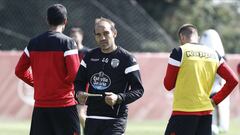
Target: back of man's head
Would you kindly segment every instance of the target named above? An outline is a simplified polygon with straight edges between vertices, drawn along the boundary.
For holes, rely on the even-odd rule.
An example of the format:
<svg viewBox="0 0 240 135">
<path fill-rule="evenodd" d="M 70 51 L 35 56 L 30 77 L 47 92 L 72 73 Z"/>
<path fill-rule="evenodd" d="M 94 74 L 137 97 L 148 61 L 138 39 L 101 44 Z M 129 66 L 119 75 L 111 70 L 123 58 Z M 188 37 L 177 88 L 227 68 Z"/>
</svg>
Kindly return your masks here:
<svg viewBox="0 0 240 135">
<path fill-rule="evenodd" d="M 178 34 L 180 45 L 183 45 L 187 43 L 198 43 L 199 41 L 198 32 L 196 26 L 195 26 L 191 24 L 185 24 L 181 26 L 178 31 Z"/>
<path fill-rule="evenodd" d="M 50 6 L 47 11 L 47 18 L 49 25 L 55 26 L 59 25 L 64 24 L 65 20 L 67 20 L 67 11 L 65 7 L 63 5 L 59 4 L 55 4 L 51 6 Z"/>
<path fill-rule="evenodd" d="M 185 36 L 189 38 L 194 34 L 198 34 L 198 32 L 196 26 L 195 26 L 192 24 L 184 24 L 179 28 L 178 33 L 179 38 L 181 34 L 182 35 Z"/>
</svg>

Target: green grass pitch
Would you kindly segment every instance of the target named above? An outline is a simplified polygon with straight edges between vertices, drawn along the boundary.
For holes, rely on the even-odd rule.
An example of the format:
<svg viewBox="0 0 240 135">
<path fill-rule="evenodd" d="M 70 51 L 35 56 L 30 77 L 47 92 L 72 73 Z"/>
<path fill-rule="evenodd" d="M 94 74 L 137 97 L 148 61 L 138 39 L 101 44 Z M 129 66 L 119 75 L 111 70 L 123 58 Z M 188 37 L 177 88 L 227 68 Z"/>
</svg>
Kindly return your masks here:
<svg viewBox="0 0 240 135">
<path fill-rule="evenodd" d="M 128 123 L 125 135 L 163 135 L 167 122 L 166 120 L 162 121 L 163 120 L 156 120 L 154 121 L 128 121 Z M 29 135 L 30 123 L 30 121 L 12 121 L 0 120 L 0 135 Z M 220 135 L 240 135 L 240 118 L 239 118 L 231 121 L 230 129 L 228 133 Z"/>
</svg>

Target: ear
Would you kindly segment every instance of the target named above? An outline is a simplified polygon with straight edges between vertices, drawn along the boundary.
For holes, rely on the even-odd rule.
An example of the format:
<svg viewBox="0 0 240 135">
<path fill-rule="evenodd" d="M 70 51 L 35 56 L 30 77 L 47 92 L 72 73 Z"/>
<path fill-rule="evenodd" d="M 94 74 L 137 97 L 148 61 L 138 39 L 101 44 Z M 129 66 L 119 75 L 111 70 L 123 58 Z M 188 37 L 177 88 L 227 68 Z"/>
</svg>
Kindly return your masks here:
<svg viewBox="0 0 240 135">
<path fill-rule="evenodd" d="M 68 22 L 66 18 L 64 21 L 64 25 L 67 25 Z"/>
<path fill-rule="evenodd" d="M 186 37 L 184 35 L 180 34 L 179 37 L 179 41 L 181 46 L 182 45 L 186 43 Z"/>
<path fill-rule="evenodd" d="M 184 36 L 180 33 L 179 37 L 180 41 L 184 41 Z"/>
<path fill-rule="evenodd" d="M 118 37 L 117 36 L 117 30 L 115 28 L 113 31 L 114 36 L 113 34 L 114 38 Z"/>
</svg>

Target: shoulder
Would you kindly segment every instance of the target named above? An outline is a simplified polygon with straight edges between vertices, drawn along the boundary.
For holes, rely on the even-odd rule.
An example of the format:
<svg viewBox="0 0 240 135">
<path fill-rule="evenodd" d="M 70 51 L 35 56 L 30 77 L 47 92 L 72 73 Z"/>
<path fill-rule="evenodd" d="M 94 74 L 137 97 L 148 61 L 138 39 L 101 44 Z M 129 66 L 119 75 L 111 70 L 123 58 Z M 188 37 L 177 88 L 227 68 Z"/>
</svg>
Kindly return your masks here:
<svg viewBox="0 0 240 135">
<path fill-rule="evenodd" d="M 92 49 L 89 48 L 84 46 L 82 49 L 83 52 L 88 52 Z"/>
<path fill-rule="evenodd" d="M 58 39 L 66 42 L 75 42 L 72 38 L 62 33 L 57 33 L 56 36 Z"/>
<path fill-rule="evenodd" d="M 94 57 L 100 57 L 98 56 L 102 54 L 99 52 L 101 52 L 100 48 L 94 48 L 92 49 L 88 49 L 90 50 L 86 51 L 86 53 L 84 57 L 84 59 L 86 59 Z"/>
<path fill-rule="evenodd" d="M 90 49 L 87 51 L 87 55 L 88 54 L 92 55 L 93 53 L 93 55 L 96 54 L 100 53 L 101 52 L 100 48 L 92 48 L 94 49 Z"/>
<path fill-rule="evenodd" d="M 119 46 L 118 47 L 118 52 L 121 56 L 126 58 L 130 58 L 134 57 L 132 53 L 123 48 Z"/>
<path fill-rule="evenodd" d="M 70 37 L 62 33 L 57 33 L 56 36 L 60 43 L 61 44 L 65 47 L 66 47 L 66 51 L 67 50 L 77 49 L 77 45 L 75 41 Z"/>
<path fill-rule="evenodd" d="M 29 43 L 33 43 L 37 41 L 42 40 L 42 39 L 47 37 L 48 33 L 49 32 L 45 32 L 43 33 L 42 33 L 38 35 L 36 35 L 30 39 L 32 40 L 29 41 Z"/>
<path fill-rule="evenodd" d="M 35 35 L 35 36 L 31 38 L 28 44 L 28 47 L 26 47 L 30 50 L 36 47 L 34 46 L 40 43 L 44 40 L 47 39 L 48 32 L 45 32 L 38 35 Z"/>
<path fill-rule="evenodd" d="M 181 61 L 182 57 L 182 51 L 181 47 L 176 47 L 178 48 L 174 48 L 172 51 L 170 55 L 170 58 L 175 59 L 173 60 Z"/>
<path fill-rule="evenodd" d="M 177 47 L 177 48 L 172 49 L 172 53 L 175 54 L 181 54 L 182 52 L 182 48 L 181 47 Z"/>
<path fill-rule="evenodd" d="M 121 47 L 118 47 L 118 54 L 120 58 L 121 56 L 120 60 L 122 60 L 124 64 L 128 67 L 134 65 L 138 64 L 137 63 L 137 61 L 135 57 L 132 53 Z"/>
<path fill-rule="evenodd" d="M 78 53 L 81 54 L 85 55 L 86 53 L 90 51 L 90 49 L 86 47 L 81 48 L 83 49 L 78 50 Z"/>
</svg>

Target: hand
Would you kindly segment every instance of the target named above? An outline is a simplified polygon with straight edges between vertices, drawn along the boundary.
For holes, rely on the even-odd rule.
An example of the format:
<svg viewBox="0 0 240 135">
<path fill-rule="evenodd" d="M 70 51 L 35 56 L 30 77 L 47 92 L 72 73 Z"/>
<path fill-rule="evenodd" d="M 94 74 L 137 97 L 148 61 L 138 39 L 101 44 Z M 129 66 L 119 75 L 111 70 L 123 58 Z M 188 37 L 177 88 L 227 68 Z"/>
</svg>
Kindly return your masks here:
<svg viewBox="0 0 240 135">
<path fill-rule="evenodd" d="M 111 92 L 105 92 L 106 97 L 105 95 L 105 101 L 107 104 L 113 108 L 114 105 L 116 104 L 118 97 L 117 95 Z"/>
<path fill-rule="evenodd" d="M 81 105 L 85 104 L 86 101 L 88 96 L 86 96 L 88 95 L 84 93 L 86 92 L 79 91 L 76 95 L 77 98 L 79 102 L 79 104 L 83 104 Z"/>
</svg>

